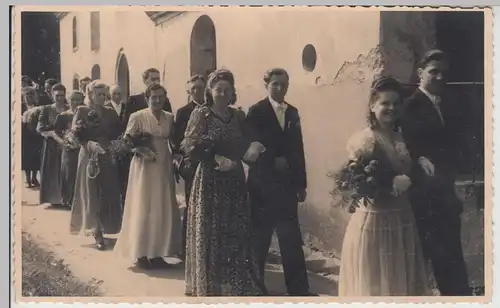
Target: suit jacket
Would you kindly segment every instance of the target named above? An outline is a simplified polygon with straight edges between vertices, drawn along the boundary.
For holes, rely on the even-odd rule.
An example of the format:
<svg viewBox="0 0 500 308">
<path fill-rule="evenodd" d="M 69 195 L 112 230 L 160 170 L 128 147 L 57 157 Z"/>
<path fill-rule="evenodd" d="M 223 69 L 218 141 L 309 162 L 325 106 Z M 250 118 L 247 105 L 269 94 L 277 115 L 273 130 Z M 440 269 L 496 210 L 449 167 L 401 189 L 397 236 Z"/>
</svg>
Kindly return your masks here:
<svg viewBox="0 0 500 308">
<path fill-rule="evenodd" d="M 122 122 L 124 122 L 124 120 L 126 109 L 126 105 L 125 103 L 121 103 L 121 108 L 120 112 L 119 117 Z M 105 106 L 113 109 L 114 111 L 115 109 L 111 101 L 107 101 L 105 104 Z"/>
<path fill-rule="evenodd" d="M 268 98 L 265 98 L 254 105 L 250 108 L 245 121 L 245 133 L 249 135 L 251 141 L 257 141 L 261 143 L 265 146 L 266 150 L 255 163 L 249 165 L 248 183 L 251 189 L 260 189 L 265 195 L 272 194 L 278 186 L 287 186 L 285 190 L 295 195 L 298 191 L 306 189 L 307 185 L 307 179 L 303 141 L 299 114 L 297 109 L 293 106 L 289 104 L 285 114 L 285 127 L 283 130 L 279 123 L 274 110 Z M 284 172 L 275 169 L 275 158 L 284 157 L 288 161 L 289 169 Z"/>
<path fill-rule="evenodd" d="M 191 101 L 187 104 L 179 109 L 176 114 L 175 121 L 175 134 L 173 139 L 173 143 L 175 150 L 179 150 L 181 144 L 184 139 L 184 135 L 187 127 L 188 122 L 190 118 L 191 114 L 197 105 L 197 104 Z"/>
<path fill-rule="evenodd" d="M 123 121 L 125 125 L 127 124 L 131 114 L 137 111 L 147 108 L 148 106 L 144 92 L 141 93 L 136 95 L 134 95 L 130 96 L 127 101 L 123 118 Z M 163 107 L 163 110 L 172 113 L 172 109 L 171 104 L 168 98 L 167 98 L 165 103 Z"/>
<path fill-rule="evenodd" d="M 457 169 L 460 163 L 460 152 L 463 148 L 461 123 L 463 119 L 460 114 L 460 110 L 448 94 L 443 95 L 441 99 L 440 108 L 444 124 L 432 102 L 421 90 L 417 89 L 414 94 L 405 100 L 403 107 L 402 126 L 404 139 L 414 163 L 412 178 L 419 200 L 415 200 L 416 204 L 425 202 L 430 191 L 437 191 L 448 200 L 440 203 L 449 203 L 443 207 L 454 207 L 461 211 L 461 206 L 449 204 L 458 202 L 454 190 L 454 183 Z M 419 157 L 426 157 L 434 164 L 436 176 L 432 178 L 426 177 L 418 162 Z M 420 206 L 424 208 L 424 203 Z"/>
</svg>

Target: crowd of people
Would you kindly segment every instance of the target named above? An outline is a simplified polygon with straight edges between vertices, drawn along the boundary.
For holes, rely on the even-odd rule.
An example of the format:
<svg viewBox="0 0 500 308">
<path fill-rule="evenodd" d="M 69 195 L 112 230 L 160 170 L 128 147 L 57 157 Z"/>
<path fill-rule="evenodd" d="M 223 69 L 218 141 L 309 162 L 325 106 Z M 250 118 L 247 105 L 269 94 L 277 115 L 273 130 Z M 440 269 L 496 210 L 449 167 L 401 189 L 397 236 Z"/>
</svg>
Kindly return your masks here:
<svg viewBox="0 0 500 308">
<path fill-rule="evenodd" d="M 298 204 L 307 198 L 306 164 L 299 111 L 285 100 L 290 78 L 286 70 L 278 68 L 267 71 L 263 78 L 268 96 L 250 107 L 247 113 L 233 106 L 237 100 L 234 75 L 228 69 L 217 69 L 208 76 L 194 75 L 187 82 L 188 103 L 174 113 L 157 69 L 151 68 L 143 73 L 145 92 L 123 99 L 122 87 L 87 78 L 81 81 L 81 89 L 67 93 L 65 86 L 50 78 L 45 84 L 45 93 L 38 95 L 36 89 L 23 81 L 22 96 L 23 101 L 22 162 L 27 188 L 40 188 L 40 204 L 71 210 L 69 232 L 94 236 L 96 250 L 107 249 L 106 234 L 119 234 L 113 251 L 144 269 L 167 269 L 171 267 L 164 257 L 175 257 L 185 262 L 186 296 L 267 296 L 264 271 L 273 232 L 277 232 L 288 296 L 316 296 L 309 289 L 301 232 L 298 217 Z M 401 85 L 391 77 L 379 77 L 373 82 L 369 98 L 369 126 L 348 141 L 349 163 L 377 160 L 379 183 L 373 196 L 359 201 L 347 229 L 343 246 L 339 286 L 340 296 L 428 295 L 430 290 L 429 275 L 434 276 L 442 295 L 468 295 L 470 291 L 460 241 L 460 203 L 453 190 L 455 138 L 443 125 L 454 118 L 449 102 L 441 99 L 448 62 L 443 51 L 430 51 L 424 58 L 419 69 L 420 87 L 403 105 Z M 180 178 L 184 179 L 187 211 L 182 217 L 176 197 L 176 184 Z M 426 260 L 432 261 L 432 270 L 426 268 Z M 250 168 L 246 177 L 243 164 Z"/>
</svg>

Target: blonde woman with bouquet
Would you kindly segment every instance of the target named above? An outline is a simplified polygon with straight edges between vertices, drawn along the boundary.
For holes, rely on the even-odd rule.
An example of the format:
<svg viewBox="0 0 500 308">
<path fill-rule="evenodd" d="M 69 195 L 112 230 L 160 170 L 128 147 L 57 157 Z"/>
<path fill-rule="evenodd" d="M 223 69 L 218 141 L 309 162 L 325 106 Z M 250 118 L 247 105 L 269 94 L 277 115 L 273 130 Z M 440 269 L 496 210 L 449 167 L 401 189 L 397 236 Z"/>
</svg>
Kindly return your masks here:
<svg viewBox="0 0 500 308">
<path fill-rule="evenodd" d="M 122 208 L 118 172 L 114 156 L 113 144 L 119 137 L 122 131 L 122 124 L 117 114 L 112 108 L 104 106 L 107 90 L 107 85 L 96 79 L 87 86 L 88 95 L 86 98 L 87 104 L 76 108 L 73 118 L 69 141 L 80 145 L 77 170 L 72 209 L 70 228 L 72 233 L 81 233 L 86 234 L 89 230 L 94 236 L 96 248 L 103 251 L 106 247 L 103 234 L 116 234 L 120 232 L 122 213 Z"/>
</svg>

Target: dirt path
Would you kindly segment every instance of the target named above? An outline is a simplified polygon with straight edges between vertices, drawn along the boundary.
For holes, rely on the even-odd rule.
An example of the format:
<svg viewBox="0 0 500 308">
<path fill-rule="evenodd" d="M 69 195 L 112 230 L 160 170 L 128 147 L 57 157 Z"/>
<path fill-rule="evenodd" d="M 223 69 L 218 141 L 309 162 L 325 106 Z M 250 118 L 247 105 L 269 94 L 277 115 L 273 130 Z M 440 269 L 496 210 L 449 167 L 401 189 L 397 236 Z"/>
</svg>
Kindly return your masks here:
<svg viewBox="0 0 500 308">
<path fill-rule="evenodd" d="M 38 191 L 23 189 L 22 226 L 23 231 L 29 234 L 31 240 L 44 249 L 53 252 L 57 258 L 63 260 L 75 277 L 84 282 L 90 282 L 97 283 L 99 287 L 99 293 L 111 297 L 179 297 L 184 296 L 184 269 L 181 264 L 178 268 L 166 270 L 140 271 L 131 265 L 116 257 L 112 251 L 98 251 L 93 248 L 93 241 L 91 237 L 82 237 L 69 235 L 69 211 L 59 210 L 47 210 L 44 205 L 38 205 Z M 266 284 L 271 294 L 280 295 L 286 292 L 283 276 L 280 266 L 270 264 L 266 272 Z M 310 273 L 309 278 L 312 291 L 324 295 L 336 295 L 337 289 L 335 282 L 322 276 Z"/>
</svg>

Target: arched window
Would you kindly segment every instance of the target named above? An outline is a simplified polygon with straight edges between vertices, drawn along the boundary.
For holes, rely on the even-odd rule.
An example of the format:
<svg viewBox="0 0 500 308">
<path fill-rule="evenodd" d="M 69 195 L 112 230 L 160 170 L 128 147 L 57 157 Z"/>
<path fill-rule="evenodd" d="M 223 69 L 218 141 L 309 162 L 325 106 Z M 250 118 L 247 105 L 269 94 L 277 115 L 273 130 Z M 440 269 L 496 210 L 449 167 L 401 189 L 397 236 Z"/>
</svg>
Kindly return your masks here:
<svg viewBox="0 0 500 308">
<path fill-rule="evenodd" d="M 302 55 L 302 63 L 303 67 L 306 71 L 311 72 L 315 69 L 316 65 L 317 57 L 316 50 L 314 46 L 310 44 L 309 44 L 304 47 Z"/>
<path fill-rule="evenodd" d="M 73 44 L 73 49 L 76 49 L 78 47 L 77 30 L 77 22 L 76 17 L 73 17 L 72 26 Z"/>
<path fill-rule="evenodd" d="M 96 80 L 101 78 L 100 66 L 97 64 L 93 66 L 91 70 L 91 78 L 92 80 Z"/>
<path fill-rule="evenodd" d="M 91 36 L 91 49 L 92 51 L 96 51 L 100 49 L 100 13 L 98 12 L 91 12 L 90 18 Z"/>
<path fill-rule="evenodd" d="M 72 85 L 72 89 L 75 90 L 79 90 L 79 77 L 76 73 L 73 78 Z"/>
</svg>

